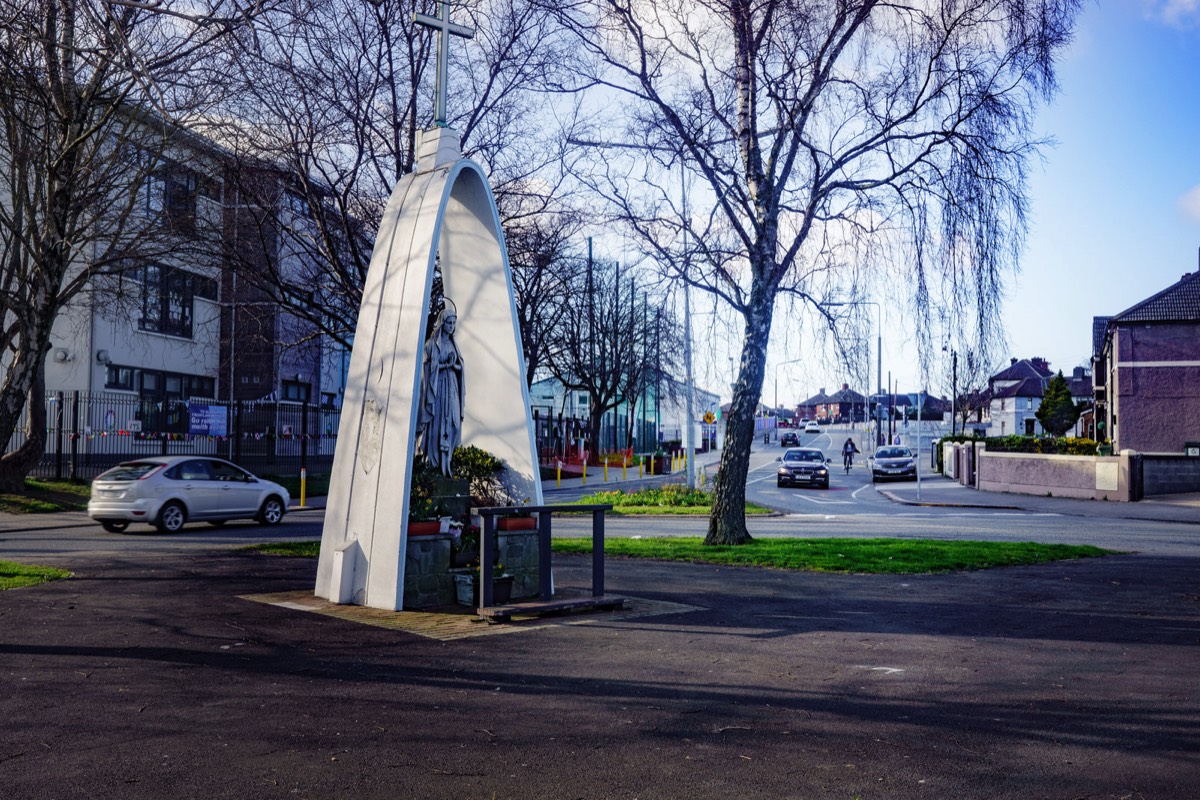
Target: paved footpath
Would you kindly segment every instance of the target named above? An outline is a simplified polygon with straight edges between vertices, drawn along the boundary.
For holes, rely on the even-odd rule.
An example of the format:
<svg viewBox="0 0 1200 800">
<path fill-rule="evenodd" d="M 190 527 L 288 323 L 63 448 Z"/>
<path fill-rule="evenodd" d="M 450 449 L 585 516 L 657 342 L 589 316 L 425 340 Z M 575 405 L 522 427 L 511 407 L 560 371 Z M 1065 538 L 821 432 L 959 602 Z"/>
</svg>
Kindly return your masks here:
<svg viewBox="0 0 1200 800">
<path fill-rule="evenodd" d="M 0 594 L 0 780 L 13 798 L 788 798 L 888 800 L 963 798 L 1197 798 L 1200 785 L 1200 558 L 1132 554 L 1038 566 L 939 576 L 831 575 L 610 559 L 607 588 L 630 598 L 630 611 L 488 626 L 453 608 L 438 626 L 400 623 L 412 613 L 343 618 L 310 611 L 313 561 L 198 551 L 190 556 L 118 554 L 56 557 L 73 579 Z M 589 585 L 587 559 L 559 557 L 554 575 L 561 591 Z"/>
</svg>

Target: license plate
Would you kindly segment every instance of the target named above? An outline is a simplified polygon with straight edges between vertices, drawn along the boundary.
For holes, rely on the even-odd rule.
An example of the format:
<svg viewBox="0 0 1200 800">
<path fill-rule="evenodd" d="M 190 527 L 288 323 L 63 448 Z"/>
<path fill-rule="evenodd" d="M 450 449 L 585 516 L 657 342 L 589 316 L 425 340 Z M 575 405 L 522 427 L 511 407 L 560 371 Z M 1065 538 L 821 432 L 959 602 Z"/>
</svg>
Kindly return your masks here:
<svg viewBox="0 0 1200 800">
<path fill-rule="evenodd" d="M 906 470 L 900 469 L 887 469 L 886 472 L 888 474 L 901 474 Z"/>
</svg>

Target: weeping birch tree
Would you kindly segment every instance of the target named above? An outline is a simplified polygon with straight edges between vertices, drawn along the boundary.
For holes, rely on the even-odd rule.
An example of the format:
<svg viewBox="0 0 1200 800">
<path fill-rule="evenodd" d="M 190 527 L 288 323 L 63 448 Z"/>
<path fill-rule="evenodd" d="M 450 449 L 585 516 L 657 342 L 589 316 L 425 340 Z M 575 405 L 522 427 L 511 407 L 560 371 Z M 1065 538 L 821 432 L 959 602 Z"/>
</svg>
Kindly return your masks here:
<svg viewBox="0 0 1200 800">
<path fill-rule="evenodd" d="M 999 329 L 997 310 L 1005 277 L 1016 267 L 1027 219 L 1026 170 L 1040 143 L 1032 136 L 1033 112 L 1055 89 L 1055 60 L 1070 40 L 1077 0 L 936 0 L 900 4 L 861 0 L 560 0 L 549 4 L 589 64 L 569 88 L 587 93 L 596 114 L 590 142 L 607 148 L 580 168 L 580 176 L 640 238 L 674 279 L 715 296 L 740 317 L 741 349 L 707 543 L 734 544 L 749 541 L 743 508 L 755 410 L 760 398 L 776 308 L 809 305 L 828 318 L 824 303 L 862 297 L 871 284 L 916 287 L 895 302 L 908 303 L 919 332 L 928 326 L 934 304 L 944 304 L 969 321 L 978 339 L 994 339 Z"/>
</svg>

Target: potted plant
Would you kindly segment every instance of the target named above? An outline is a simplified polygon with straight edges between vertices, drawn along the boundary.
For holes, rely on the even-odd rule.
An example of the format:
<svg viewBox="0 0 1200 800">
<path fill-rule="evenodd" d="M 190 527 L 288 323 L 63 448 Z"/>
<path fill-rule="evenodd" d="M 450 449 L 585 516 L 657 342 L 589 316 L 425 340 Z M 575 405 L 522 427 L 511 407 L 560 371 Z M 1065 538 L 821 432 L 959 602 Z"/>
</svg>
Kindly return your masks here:
<svg viewBox="0 0 1200 800">
<path fill-rule="evenodd" d="M 473 571 L 455 574 L 456 592 L 458 603 L 477 608 L 479 604 L 481 577 L 481 570 L 478 565 Z M 493 591 L 493 602 L 498 605 L 506 604 L 510 600 L 513 581 L 513 576 L 505 573 L 503 564 L 498 563 L 492 568 Z"/>
<path fill-rule="evenodd" d="M 436 468 L 423 459 L 414 461 L 410 483 L 409 507 L 407 532 L 409 536 L 431 535 L 441 532 L 440 509 L 434 495 L 438 478 L 440 474 Z"/>
<path fill-rule="evenodd" d="M 529 513 L 519 513 L 508 516 L 504 516 L 497 519 L 497 530 L 504 531 L 512 531 L 535 530 L 537 526 L 536 521 Z"/>
<path fill-rule="evenodd" d="M 478 525 L 470 524 L 460 529 L 461 531 L 455 539 L 455 545 L 452 557 L 452 566 L 457 567 L 473 566 L 478 564 L 480 552 L 480 529 Z"/>
<path fill-rule="evenodd" d="M 483 449 L 472 445 L 458 448 L 454 451 L 451 467 L 455 476 L 469 482 L 472 503 L 478 507 L 504 505 L 504 491 L 498 476 L 504 468 L 503 461 Z"/>
</svg>

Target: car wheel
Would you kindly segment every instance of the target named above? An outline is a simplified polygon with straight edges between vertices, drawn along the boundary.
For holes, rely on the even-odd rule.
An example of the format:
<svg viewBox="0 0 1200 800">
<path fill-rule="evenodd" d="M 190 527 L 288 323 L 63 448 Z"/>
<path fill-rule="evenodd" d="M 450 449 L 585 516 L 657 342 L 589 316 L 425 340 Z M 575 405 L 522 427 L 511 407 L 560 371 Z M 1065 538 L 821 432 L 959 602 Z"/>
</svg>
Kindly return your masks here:
<svg viewBox="0 0 1200 800">
<path fill-rule="evenodd" d="M 828 490 L 829 488 L 829 484 L 827 481 L 818 487 L 824 490 Z"/>
<path fill-rule="evenodd" d="M 284 510 L 282 502 L 279 497 L 272 495 L 265 500 L 259 512 L 258 519 L 261 524 L 272 526 L 280 523 L 284 515 Z"/>
<path fill-rule="evenodd" d="M 101 524 L 104 530 L 111 533 L 122 533 L 128 528 L 129 522 L 117 521 L 102 521 Z"/>
<path fill-rule="evenodd" d="M 175 500 L 164 505 L 160 511 L 156 524 L 159 531 L 166 533 L 175 533 L 182 529 L 186 521 L 186 511 L 183 505 Z"/>
<path fill-rule="evenodd" d="M 783 488 L 785 485 L 784 481 L 777 480 L 777 488 Z"/>
</svg>

